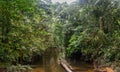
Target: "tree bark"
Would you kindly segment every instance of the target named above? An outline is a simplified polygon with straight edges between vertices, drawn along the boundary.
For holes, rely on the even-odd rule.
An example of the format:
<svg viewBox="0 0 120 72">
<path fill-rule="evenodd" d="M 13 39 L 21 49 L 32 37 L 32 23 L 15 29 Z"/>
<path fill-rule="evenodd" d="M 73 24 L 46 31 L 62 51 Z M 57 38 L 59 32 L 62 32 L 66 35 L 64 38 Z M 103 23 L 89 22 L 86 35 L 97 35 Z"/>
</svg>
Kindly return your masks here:
<svg viewBox="0 0 120 72">
<path fill-rule="evenodd" d="M 69 65 L 68 67 L 68 63 L 67 65 L 63 60 L 60 60 L 60 64 L 66 71 L 67 72 L 73 72 L 71 67 Z"/>
</svg>

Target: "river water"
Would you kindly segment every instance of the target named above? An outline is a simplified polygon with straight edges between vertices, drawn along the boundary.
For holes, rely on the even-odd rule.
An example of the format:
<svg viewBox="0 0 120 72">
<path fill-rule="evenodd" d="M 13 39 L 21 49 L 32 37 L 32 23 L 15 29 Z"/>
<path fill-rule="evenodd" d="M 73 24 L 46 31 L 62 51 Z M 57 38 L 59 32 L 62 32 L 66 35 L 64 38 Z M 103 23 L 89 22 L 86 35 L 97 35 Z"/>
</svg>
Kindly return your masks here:
<svg viewBox="0 0 120 72">
<path fill-rule="evenodd" d="M 39 63 L 35 66 L 33 68 L 32 72 L 67 72 L 59 65 L 58 61 L 58 57 L 59 51 L 58 49 L 51 48 L 47 50 L 46 51 L 43 56 L 42 60 L 42 64 L 40 63 Z"/>
<path fill-rule="evenodd" d="M 64 70 L 65 69 L 60 66 L 62 65 L 59 65 L 58 60 L 58 54 L 59 52 L 58 51 L 54 49 L 49 49 L 51 50 L 47 50 L 45 54 L 43 56 L 42 60 L 42 64 L 40 63 L 36 63 L 38 64 L 34 66 L 32 72 L 67 72 Z M 88 64 L 84 62 L 78 62 L 68 61 L 69 64 L 73 67 L 74 71 L 72 72 L 94 72 L 93 69 L 93 68 L 92 64 Z"/>
<path fill-rule="evenodd" d="M 75 62 L 75 64 L 72 60 L 71 62 L 69 62 L 72 67 L 74 70 L 73 72 L 94 72 L 94 68 L 92 64 L 89 64 L 85 62 Z"/>
</svg>

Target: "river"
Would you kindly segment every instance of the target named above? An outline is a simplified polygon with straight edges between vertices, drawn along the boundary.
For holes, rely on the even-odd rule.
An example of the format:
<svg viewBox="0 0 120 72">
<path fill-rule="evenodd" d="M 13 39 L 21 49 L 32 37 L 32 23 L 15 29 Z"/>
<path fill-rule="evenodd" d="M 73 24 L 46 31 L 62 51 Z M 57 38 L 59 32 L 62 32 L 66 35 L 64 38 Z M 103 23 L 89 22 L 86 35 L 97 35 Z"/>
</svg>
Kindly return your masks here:
<svg viewBox="0 0 120 72">
<path fill-rule="evenodd" d="M 42 64 L 40 63 L 36 63 L 38 64 L 34 66 L 32 72 L 66 72 L 62 66 L 61 68 L 61 66 L 58 62 L 58 51 L 54 49 L 53 49 L 46 51 L 46 52 L 43 57 Z M 73 67 L 74 71 L 72 72 L 94 72 L 93 69 L 93 65 L 92 64 L 88 64 L 84 62 L 78 62 L 74 63 L 73 61 L 68 61 L 69 64 Z"/>
</svg>

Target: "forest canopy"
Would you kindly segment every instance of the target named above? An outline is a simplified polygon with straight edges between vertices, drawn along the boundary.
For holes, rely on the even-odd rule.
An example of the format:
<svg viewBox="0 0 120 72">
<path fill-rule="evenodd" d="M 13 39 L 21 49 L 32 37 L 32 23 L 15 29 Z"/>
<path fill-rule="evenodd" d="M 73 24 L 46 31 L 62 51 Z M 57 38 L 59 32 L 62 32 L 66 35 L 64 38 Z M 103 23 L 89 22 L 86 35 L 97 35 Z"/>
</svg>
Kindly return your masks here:
<svg viewBox="0 0 120 72">
<path fill-rule="evenodd" d="M 36 55 L 42 55 L 46 49 L 55 48 L 59 48 L 64 55 L 64 57 L 73 59 L 82 60 L 88 62 L 92 62 L 96 59 L 100 59 L 100 60 L 104 61 L 105 64 L 115 64 L 119 64 L 120 60 L 120 52 L 119 54 L 120 48 L 120 17 L 120 1 L 118 0 L 77 0 L 69 4 L 66 3 L 68 2 L 60 3 L 58 2 L 53 4 L 51 0 L 0 0 L 0 62 L 4 62 L 12 64 L 10 65 L 17 64 L 22 64 L 25 62 L 31 61 L 33 56 Z"/>
</svg>

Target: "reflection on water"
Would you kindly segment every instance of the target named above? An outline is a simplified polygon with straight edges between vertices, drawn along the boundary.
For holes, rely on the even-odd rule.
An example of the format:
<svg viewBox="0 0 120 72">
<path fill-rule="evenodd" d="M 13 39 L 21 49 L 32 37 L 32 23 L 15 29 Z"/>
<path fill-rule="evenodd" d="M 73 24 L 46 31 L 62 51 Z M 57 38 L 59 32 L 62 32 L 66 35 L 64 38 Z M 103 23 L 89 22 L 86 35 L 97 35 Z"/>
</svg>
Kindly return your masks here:
<svg viewBox="0 0 120 72">
<path fill-rule="evenodd" d="M 47 69 L 43 67 L 39 67 L 33 68 L 32 72 L 66 72 L 61 66 L 57 66 L 53 68 L 52 68 L 51 67 L 54 67 L 53 66 L 49 67 L 50 68 L 51 68 L 50 70 L 48 71 L 44 70 Z"/>
<path fill-rule="evenodd" d="M 38 66 L 34 67 L 32 71 L 33 72 L 66 72 L 58 63 L 58 53 L 59 53 L 57 49 L 51 49 L 47 50 L 43 56 L 43 60 L 41 65 L 41 63 L 38 63 Z M 94 69 L 92 64 L 90 65 L 91 64 L 87 64 L 83 62 L 76 62 L 76 63 L 72 61 L 67 62 L 73 67 L 73 72 L 94 72 L 93 69 Z"/>
<path fill-rule="evenodd" d="M 32 72 L 45 72 L 45 69 L 42 67 L 35 67 L 37 68 L 33 68 Z"/>
<path fill-rule="evenodd" d="M 39 66 L 34 67 L 32 71 L 33 72 L 66 72 L 58 63 L 58 52 L 59 54 L 58 49 L 52 48 L 51 48 L 47 50 L 46 51 L 43 56 L 43 60 L 41 65 Z"/>
<path fill-rule="evenodd" d="M 75 72 L 94 72 L 94 68 L 92 64 L 88 64 L 84 62 L 76 62 L 76 63 L 72 61 L 69 61 L 70 65 L 73 67 L 74 71 Z"/>
<path fill-rule="evenodd" d="M 66 72 L 61 66 L 57 64 L 57 66 L 53 61 L 53 65 L 46 68 L 45 67 L 47 66 L 42 65 L 44 66 L 36 66 L 38 67 L 33 68 L 32 72 Z M 81 63 L 68 62 L 70 63 L 70 64 L 73 68 L 73 72 L 94 72 L 93 66 L 83 62 Z"/>
</svg>

